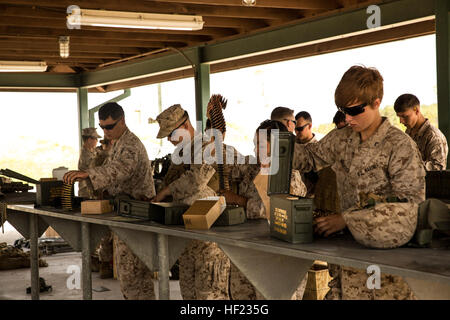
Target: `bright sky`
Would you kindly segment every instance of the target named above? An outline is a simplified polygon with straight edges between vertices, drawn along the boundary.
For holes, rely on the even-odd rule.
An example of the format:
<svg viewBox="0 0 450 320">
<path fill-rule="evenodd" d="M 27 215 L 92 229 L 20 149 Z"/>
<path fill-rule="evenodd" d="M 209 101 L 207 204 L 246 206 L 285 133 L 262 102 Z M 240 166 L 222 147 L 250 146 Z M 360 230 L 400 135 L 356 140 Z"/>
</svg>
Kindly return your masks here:
<svg viewBox="0 0 450 320">
<path fill-rule="evenodd" d="M 392 105 L 399 95 L 408 92 L 417 95 L 423 104 L 432 104 L 437 102 L 436 89 L 436 65 L 435 36 L 431 35 L 417 38 L 316 56 L 215 74 L 211 75 L 211 94 L 219 93 L 228 99 L 228 106 L 224 113 L 228 126 L 226 142 L 235 146 L 244 154 L 251 154 L 253 149 L 252 141 L 254 132 L 259 123 L 269 117 L 272 109 L 278 106 L 289 107 L 297 112 L 305 110 L 311 113 L 314 125 L 330 123 L 336 110 L 334 102 L 334 91 L 344 72 L 352 65 L 359 64 L 377 68 L 384 78 L 385 95 L 381 106 Z M 55 141 L 78 148 L 77 111 L 76 93 L 14 93 L 0 92 L 1 109 L 0 148 L 4 152 L 11 148 L 16 149 L 23 146 L 18 145 L 19 137 L 28 137 Z M 119 103 L 124 107 L 128 126 L 145 142 L 150 158 L 160 157 L 172 151 L 172 147 L 165 142 L 163 148 L 159 148 L 159 141 L 155 139 L 158 128 L 158 124 L 148 125 L 147 120 L 149 116 L 155 118 L 159 112 L 157 84 L 132 89 L 131 96 Z M 194 82 L 191 78 L 162 83 L 162 108 L 164 109 L 178 102 L 195 118 Z M 105 94 L 89 94 L 89 109 L 123 92 L 119 91 Z"/>
</svg>

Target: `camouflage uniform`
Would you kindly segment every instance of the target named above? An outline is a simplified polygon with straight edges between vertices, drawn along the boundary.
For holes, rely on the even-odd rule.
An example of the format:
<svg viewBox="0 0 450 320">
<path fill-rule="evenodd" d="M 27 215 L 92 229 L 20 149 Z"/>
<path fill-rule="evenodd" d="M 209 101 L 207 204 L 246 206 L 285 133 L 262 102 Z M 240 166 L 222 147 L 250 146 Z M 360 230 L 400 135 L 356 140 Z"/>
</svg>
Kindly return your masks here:
<svg viewBox="0 0 450 320">
<path fill-rule="evenodd" d="M 95 190 L 102 189 L 107 191 L 110 196 L 115 196 L 121 194 L 126 194 L 135 199 L 151 199 L 155 194 L 153 179 L 151 172 L 150 163 L 145 147 L 139 139 L 127 128 L 120 138 L 112 145 L 109 155 L 104 162 L 102 166 L 88 169 L 86 171 Z M 116 254 L 116 263 L 118 276 L 121 285 L 121 289 L 125 299 L 155 299 L 155 295 L 151 273 L 145 264 L 136 257 L 128 247 L 117 235 L 113 234 L 114 247 Z"/>
<path fill-rule="evenodd" d="M 196 240 L 192 240 L 179 258 L 179 266 L 180 288 L 183 299 L 188 300 L 195 300 L 218 299 L 225 300 L 229 299 L 229 276 L 230 260 L 219 247 L 216 243 Z M 216 171 L 213 165 L 209 165 L 203 162 L 202 164 L 191 164 L 187 166 L 184 164 L 172 165 L 174 168 L 169 168 L 169 172 L 174 171 L 177 165 L 179 171 L 181 165 L 184 168 L 180 171 L 180 176 L 168 185 L 170 191 L 174 202 L 191 205 L 195 200 L 210 196 L 215 196 L 216 192 L 211 188 L 209 184 Z M 202 143 L 198 151 L 194 149 L 195 145 L 191 143 L 191 155 L 193 156 L 199 152 L 203 152 L 207 144 Z M 202 139 L 202 134 L 194 136 L 194 139 Z"/>
<path fill-rule="evenodd" d="M 298 193 L 297 195 L 310 198 L 314 196 L 314 193 L 315 183 L 308 178 L 308 175 L 305 175 L 305 173 L 301 173 L 297 170 L 292 170 L 293 176 L 294 178 L 294 175 L 297 179 L 300 178 L 306 188 L 306 192 L 304 194 L 302 193 Z M 315 134 L 313 134 L 313 137 L 308 141 L 303 143 L 299 142 L 295 142 L 304 145 L 305 145 L 313 143 L 317 143 L 318 141 Z"/>
<path fill-rule="evenodd" d="M 235 165 L 232 171 L 232 178 L 239 181 L 239 195 L 243 196 L 247 198 L 246 213 L 248 219 L 268 219 L 269 215 L 254 183 L 255 179 L 260 173 L 260 166 L 256 164 Z M 264 296 L 253 286 L 242 272 L 231 262 L 230 281 L 230 292 L 232 300 L 263 300 Z M 299 173 L 295 179 L 293 170 L 291 181 L 291 194 L 303 196 L 294 192 L 306 193 L 306 188 L 302 182 Z M 307 273 L 291 299 L 297 300 L 301 300 L 306 287 Z"/>
<path fill-rule="evenodd" d="M 417 144 L 421 154 L 426 170 L 445 170 L 447 161 L 448 147 L 446 138 L 440 130 L 432 125 L 427 118 L 417 132 L 412 133 L 412 129 L 407 129 L 406 132 Z"/>
<path fill-rule="evenodd" d="M 349 229 L 356 241 L 368 247 L 381 248 L 394 248 L 406 244 L 413 236 L 417 221 L 418 204 L 425 199 L 425 173 L 416 144 L 406 134 L 391 125 L 388 119 L 383 118 L 382 123 L 375 133 L 366 141 L 361 142 L 360 135 L 349 127 L 332 131 L 318 143 L 304 146 L 296 144 L 293 166 L 301 171 L 318 170 L 330 165 L 336 174 L 338 191 L 343 217 Z M 336 278 L 328 284 L 331 289 L 326 299 L 382 299 L 386 298 L 407 299 L 414 298 L 411 290 L 401 277 L 386 274 L 380 291 L 366 289 L 367 275 L 365 271 L 341 266 L 330 266 L 330 275 Z M 365 206 L 362 200 L 369 194 L 373 194 L 381 198 L 395 197 L 408 201 L 395 203 L 377 203 L 371 207 Z"/>
<path fill-rule="evenodd" d="M 304 145 L 312 143 L 317 143 L 318 141 L 315 134 L 313 132 L 313 137 L 308 141 L 304 143 L 299 143 Z"/>
<path fill-rule="evenodd" d="M 303 179 L 299 171 L 297 170 L 292 170 L 291 175 L 290 194 L 302 197 L 304 197 L 307 195 L 307 191 L 308 191 Z"/>
<path fill-rule="evenodd" d="M 229 259 L 220 249 L 216 243 L 192 240 L 179 258 L 179 268 L 180 288 L 183 299 L 229 299 L 228 292 Z M 207 144 L 203 143 L 203 135 L 194 133 L 193 141 L 185 141 L 183 135 L 183 140 L 177 147 L 171 158 L 173 162 L 168 172 L 174 181 L 170 182 L 165 179 L 165 184 L 167 185 L 174 202 L 190 205 L 196 200 L 208 196 L 215 196 L 216 192 L 208 185 L 217 170 L 211 165 L 206 163 L 204 157 L 204 150 Z M 156 119 L 160 127 L 157 138 L 165 138 L 189 119 L 187 114 L 180 105 L 176 104 L 163 111 Z M 185 151 L 190 151 L 190 157 L 181 153 Z M 182 163 L 177 164 L 178 155 Z M 195 161 L 200 155 L 200 161 Z"/>
<path fill-rule="evenodd" d="M 82 147 L 78 164 L 78 169 L 82 171 L 99 166 L 103 163 L 106 158 L 108 154 L 108 150 L 103 150 L 98 147 L 91 151 L 83 147 Z M 112 235 L 110 235 L 102 238 L 96 251 L 101 262 L 112 262 L 113 258 L 112 239 Z M 78 195 L 81 197 L 91 199 L 96 199 L 99 192 L 94 192 L 92 184 L 87 180 L 83 180 L 79 182 L 79 188 Z"/>
<path fill-rule="evenodd" d="M 102 166 L 85 170 L 89 174 L 89 178 L 95 190 L 102 189 L 108 192 L 111 197 L 120 194 L 126 194 L 135 199 L 151 199 L 155 194 L 153 179 L 148 156 L 145 148 L 141 141 L 127 128 L 122 136 L 114 143 L 109 153 L 109 157 L 107 157 Z"/>
<path fill-rule="evenodd" d="M 96 151 L 91 151 L 82 146 L 81 150 L 78 165 L 78 169 L 84 171 L 90 168 L 95 167 Z M 79 182 L 78 196 L 85 198 L 94 199 L 94 191 L 86 179 Z"/>
</svg>

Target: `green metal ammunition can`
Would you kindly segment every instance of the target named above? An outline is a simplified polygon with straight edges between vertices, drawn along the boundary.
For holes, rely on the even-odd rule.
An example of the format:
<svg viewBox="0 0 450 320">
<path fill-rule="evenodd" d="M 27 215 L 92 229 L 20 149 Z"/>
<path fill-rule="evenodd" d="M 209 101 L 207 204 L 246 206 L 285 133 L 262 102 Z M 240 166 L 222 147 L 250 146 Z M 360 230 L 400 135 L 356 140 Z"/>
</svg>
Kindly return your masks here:
<svg viewBox="0 0 450 320">
<path fill-rule="evenodd" d="M 190 207 L 187 205 L 160 202 L 158 203 L 152 203 L 147 201 L 129 200 L 120 199 L 118 204 L 117 211 L 119 215 L 154 221 L 166 225 L 184 225 L 182 215 Z"/>
<path fill-rule="evenodd" d="M 281 195 L 271 195 L 270 198 L 271 205 L 270 214 L 270 235 L 278 239 L 292 243 L 311 243 L 313 240 L 313 218 L 312 214 L 313 208 L 313 199 L 296 197 L 294 196 L 279 194 Z"/>
<path fill-rule="evenodd" d="M 245 211 L 243 207 L 235 206 L 230 206 L 232 205 L 228 206 L 227 207 L 224 211 L 214 223 L 213 226 L 230 226 L 240 224 L 246 222 L 246 216 Z"/>
</svg>

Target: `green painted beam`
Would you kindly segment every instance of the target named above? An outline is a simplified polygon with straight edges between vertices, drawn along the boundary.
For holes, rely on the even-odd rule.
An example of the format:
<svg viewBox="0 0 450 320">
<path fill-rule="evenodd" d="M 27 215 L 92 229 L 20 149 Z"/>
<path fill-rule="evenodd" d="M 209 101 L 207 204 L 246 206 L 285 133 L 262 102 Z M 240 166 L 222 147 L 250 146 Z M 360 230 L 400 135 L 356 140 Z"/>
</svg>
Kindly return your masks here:
<svg viewBox="0 0 450 320">
<path fill-rule="evenodd" d="M 118 102 L 130 96 L 131 94 L 131 89 L 124 89 L 124 92 L 118 96 L 117 96 L 90 109 L 89 110 L 89 127 L 95 127 L 95 113 L 105 104 L 111 102 Z"/>
<path fill-rule="evenodd" d="M 436 42 L 437 64 L 437 79 L 438 101 L 438 119 L 439 129 L 443 132 L 446 137 L 448 142 L 450 142 L 450 0 L 435 0 L 436 10 Z M 447 169 L 449 166 L 449 157 L 447 160 Z"/>
<path fill-rule="evenodd" d="M 177 53 L 164 53 L 166 54 L 161 54 L 154 58 L 144 60 L 136 62 L 130 62 L 121 64 L 117 66 L 113 66 L 102 70 L 80 73 L 80 82 L 82 87 L 94 87 L 123 81 L 137 79 L 141 77 L 164 72 L 167 71 L 180 70 L 184 68 L 190 68 L 191 66 L 181 54 Z M 192 60 L 195 60 L 196 56 L 197 48 L 190 48 L 182 52 Z"/>
<path fill-rule="evenodd" d="M 201 121 L 201 127 L 197 126 L 197 131 L 203 132 L 206 124 L 206 114 L 207 106 L 210 96 L 210 65 L 206 64 L 200 64 L 197 68 L 195 79 L 195 89 L 196 111 L 196 120 L 199 124 Z"/>
<path fill-rule="evenodd" d="M 193 61 L 198 50 L 202 50 L 202 58 L 200 63 L 212 63 L 229 59 L 233 59 L 245 56 L 291 46 L 295 46 L 312 41 L 334 37 L 357 32 L 367 31 L 367 20 L 371 15 L 366 12 L 367 8 L 363 7 L 349 12 L 339 13 L 335 15 L 279 28 L 271 31 L 260 32 L 239 38 L 192 48 L 182 51 Z M 150 75 L 189 67 L 189 63 L 178 53 L 167 53 L 154 58 L 124 64 L 102 70 L 82 73 L 80 80 L 82 87 L 93 87 L 121 81 L 130 80 Z M 379 4 L 381 15 L 381 26 L 385 26 L 435 15 L 433 1 L 413 0 L 399 0 Z"/>
<path fill-rule="evenodd" d="M 203 60 L 203 52 L 202 48 L 198 48 L 196 53 L 195 58 L 192 62 L 195 70 L 194 72 L 195 90 L 196 112 L 196 119 L 197 123 L 196 128 L 198 132 L 203 132 L 206 124 L 206 114 L 207 106 L 210 96 L 210 68 L 209 64 L 204 64 L 200 62 Z"/>
<path fill-rule="evenodd" d="M 79 132 L 80 148 L 82 145 L 82 129 L 89 127 L 89 121 L 88 100 L 88 90 L 85 88 L 77 88 L 77 103 L 78 107 L 79 125 Z"/>
<path fill-rule="evenodd" d="M 41 89 L 68 88 L 75 88 L 80 86 L 78 74 L 68 74 L 46 73 L 5 73 L 1 72 L 0 75 L 0 88 L 37 88 Z"/>
</svg>

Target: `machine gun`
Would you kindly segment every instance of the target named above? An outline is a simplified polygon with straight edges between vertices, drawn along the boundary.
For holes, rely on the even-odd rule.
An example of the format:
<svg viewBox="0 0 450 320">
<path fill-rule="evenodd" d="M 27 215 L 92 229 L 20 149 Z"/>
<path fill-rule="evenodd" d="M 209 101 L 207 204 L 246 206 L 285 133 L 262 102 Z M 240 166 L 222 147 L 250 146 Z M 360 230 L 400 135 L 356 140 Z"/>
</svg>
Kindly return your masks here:
<svg viewBox="0 0 450 320">
<path fill-rule="evenodd" d="M 14 182 L 9 179 L 7 179 L 12 178 L 24 181 L 35 184 L 40 182 L 23 175 L 9 169 L 0 169 L 0 175 L 2 175 L 8 178 L 3 178 L 5 177 L 0 177 L 0 193 L 4 193 L 23 192 L 27 192 L 34 188 L 28 185 L 21 182 Z"/>
<path fill-rule="evenodd" d="M 36 185 L 36 207 L 45 206 L 49 206 L 58 207 L 62 205 L 64 209 L 72 210 L 72 206 L 79 207 L 81 200 L 79 197 L 74 197 L 73 184 L 68 186 L 55 178 L 37 180 L 33 179 L 9 169 L 0 169 L 0 175 L 28 182 Z M 26 184 L 19 182 L 11 182 L 4 178 L 0 177 L 0 193 L 8 193 L 20 191 L 25 192 L 34 188 Z"/>
</svg>

